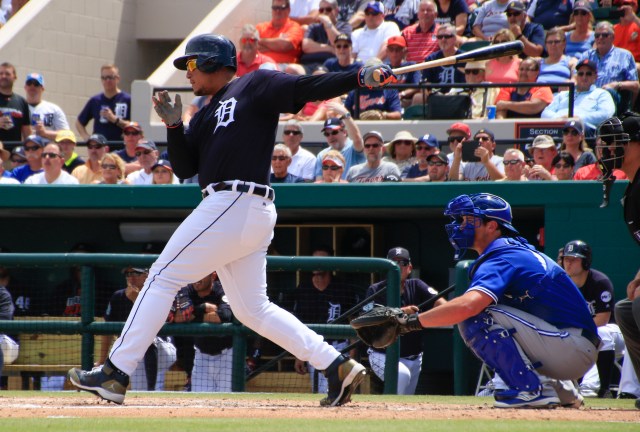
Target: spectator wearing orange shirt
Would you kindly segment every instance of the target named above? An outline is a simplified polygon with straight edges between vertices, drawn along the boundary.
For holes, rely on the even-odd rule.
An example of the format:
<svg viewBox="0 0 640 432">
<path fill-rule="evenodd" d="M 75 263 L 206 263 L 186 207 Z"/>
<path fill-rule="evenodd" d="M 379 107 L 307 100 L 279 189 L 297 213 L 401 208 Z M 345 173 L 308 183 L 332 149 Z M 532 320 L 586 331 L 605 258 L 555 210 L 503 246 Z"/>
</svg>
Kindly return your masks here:
<svg viewBox="0 0 640 432">
<path fill-rule="evenodd" d="M 242 27 L 240 42 L 240 50 L 237 57 L 237 68 L 236 75 L 241 76 L 245 74 L 256 70 L 260 68 L 276 69 L 276 64 L 275 60 L 268 56 L 259 52 L 258 51 L 258 43 L 260 36 L 255 26 L 251 24 L 247 24 Z"/>
<path fill-rule="evenodd" d="M 288 73 L 301 74 L 305 74 L 303 66 L 297 64 L 299 58 L 302 52 L 301 47 L 304 34 L 302 27 L 297 23 L 289 18 L 290 10 L 290 4 L 288 0 L 272 0 L 272 17 L 271 21 L 259 23 L 256 27 L 260 36 L 258 43 L 258 49 L 264 54 L 274 59 L 278 64 L 278 69 Z"/>
<path fill-rule="evenodd" d="M 620 22 L 614 26 L 614 46 L 626 49 L 632 53 L 636 63 L 636 67 L 640 72 L 640 19 L 636 14 L 638 10 L 638 5 L 637 0 L 621 0 L 619 9 L 624 11 L 624 15 L 620 18 Z"/>
<path fill-rule="evenodd" d="M 533 87 L 529 88 L 523 87 L 514 88 L 502 88 L 496 98 L 496 118 L 500 119 L 509 118 L 519 118 L 528 117 L 539 118 L 541 113 L 553 100 L 553 95 L 549 87 Z M 518 83 L 535 83 L 540 71 L 540 66 L 539 59 L 535 58 L 527 58 L 520 63 Z"/>
</svg>

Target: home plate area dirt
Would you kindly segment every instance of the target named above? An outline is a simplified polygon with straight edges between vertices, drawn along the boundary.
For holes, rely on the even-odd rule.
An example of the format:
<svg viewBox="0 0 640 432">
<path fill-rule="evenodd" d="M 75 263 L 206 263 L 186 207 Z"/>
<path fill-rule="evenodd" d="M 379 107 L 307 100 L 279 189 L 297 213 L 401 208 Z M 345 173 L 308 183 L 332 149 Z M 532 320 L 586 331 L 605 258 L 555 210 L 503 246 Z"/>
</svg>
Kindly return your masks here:
<svg viewBox="0 0 640 432">
<path fill-rule="evenodd" d="M 170 418 L 184 417 L 189 418 L 287 418 L 336 419 L 343 414 L 350 419 L 415 419 L 497 419 L 534 420 L 632 422 L 640 422 L 640 411 L 632 409 L 619 409 L 584 407 L 579 409 L 568 409 L 562 408 L 537 410 L 529 409 L 496 409 L 491 406 L 489 398 L 485 404 L 442 404 L 409 401 L 400 403 L 362 401 L 355 400 L 341 408 L 320 408 L 317 401 L 305 401 L 281 399 L 240 400 L 219 395 L 195 398 L 151 397 L 147 395 L 128 395 L 124 405 L 111 404 L 90 395 L 79 397 L 59 397 L 0 397 L 0 418 L 97 417 L 108 415 L 112 417 L 157 418 L 165 417 Z"/>
</svg>

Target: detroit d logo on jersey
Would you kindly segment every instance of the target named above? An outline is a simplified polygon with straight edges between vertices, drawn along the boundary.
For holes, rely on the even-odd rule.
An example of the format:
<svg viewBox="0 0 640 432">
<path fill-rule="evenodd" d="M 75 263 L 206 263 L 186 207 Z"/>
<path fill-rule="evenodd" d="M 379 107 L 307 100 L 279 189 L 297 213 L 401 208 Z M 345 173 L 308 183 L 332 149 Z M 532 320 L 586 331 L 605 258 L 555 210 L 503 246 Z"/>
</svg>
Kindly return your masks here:
<svg viewBox="0 0 640 432">
<path fill-rule="evenodd" d="M 232 98 L 219 102 L 219 106 L 216 110 L 214 115 L 217 119 L 217 123 L 213 133 L 217 131 L 218 127 L 226 127 L 231 123 L 235 121 L 234 116 L 237 101 L 233 96 Z"/>
</svg>

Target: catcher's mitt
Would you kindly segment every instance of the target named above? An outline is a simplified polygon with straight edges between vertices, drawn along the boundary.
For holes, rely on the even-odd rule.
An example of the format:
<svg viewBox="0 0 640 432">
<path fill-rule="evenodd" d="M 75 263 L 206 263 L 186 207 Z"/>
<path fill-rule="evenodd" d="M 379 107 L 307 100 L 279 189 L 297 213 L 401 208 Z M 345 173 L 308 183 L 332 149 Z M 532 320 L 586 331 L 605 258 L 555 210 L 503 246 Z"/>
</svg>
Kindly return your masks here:
<svg viewBox="0 0 640 432">
<path fill-rule="evenodd" d="M 394 308 L 378 305 L 368 312 L 351 321 L 351 325 L 355 330 L 360 339 L 369 346 L 380 349 L 385 348 L 395 342 L 397 338 L 403 334 L 413 331 L 423 329 L 418 318 L 418 314 L 408 314 L 399 308 Z"/>
<path fill-rule="evenodd" d="M 382 111 L 373 109 L 371 110 L 367 110 L 360 113 L 359 120 L 383 120 L 384 118 Z"/>
</svg>

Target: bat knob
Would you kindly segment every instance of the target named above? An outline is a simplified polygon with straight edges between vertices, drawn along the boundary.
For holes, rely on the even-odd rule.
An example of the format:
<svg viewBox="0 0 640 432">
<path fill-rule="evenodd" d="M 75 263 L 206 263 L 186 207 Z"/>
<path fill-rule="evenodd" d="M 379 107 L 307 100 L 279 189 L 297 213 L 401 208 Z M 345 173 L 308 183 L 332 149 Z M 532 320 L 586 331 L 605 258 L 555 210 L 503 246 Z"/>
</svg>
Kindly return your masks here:
<svg viewBox="0 0 640 432">
<path fill-rule="evenodd" d="M 374 81 L 380 82 L 381 75 L 379 70 L 374 70 L 373 73 L 373 78 L 376 80 Z"/>
</svg>

